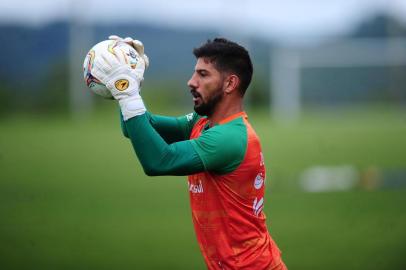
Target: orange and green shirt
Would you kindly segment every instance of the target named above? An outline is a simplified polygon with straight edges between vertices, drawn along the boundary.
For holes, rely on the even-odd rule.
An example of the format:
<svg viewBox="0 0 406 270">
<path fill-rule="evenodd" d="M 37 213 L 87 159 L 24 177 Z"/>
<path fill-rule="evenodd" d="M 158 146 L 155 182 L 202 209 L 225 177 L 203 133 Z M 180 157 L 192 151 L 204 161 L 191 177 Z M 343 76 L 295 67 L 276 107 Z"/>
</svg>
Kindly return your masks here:
<svg viewBox="0 0 406 270">
<path fill-rule="evenodd" d="M 189 176 L 188 180 L 193 222 L 199 245 L 209 269 L 267 269 L 272 263 L 275 256 L 279 257 L 279 251 L 270 236 L 266 227 L 265 216 L 263 212 L 265 179 L 266 175 L 263 155 L 258 137 L 249 123 L 245 113 L 241 112 L 225 119 L 213 127 L 206 130 L 208 122 L 207 118 L 202 118 L 195 124 L 190 136 L 192 144 L 204 163 L 205 170 Z"/>
<path fill-rule="evenodd" d="M 208 269 L 274 269 L 283 266 L 280 256 L 280 251 L 272 239 L 266 227 L 266 218 L 263 212 L 266 171 L 259 139 L 249 122 L 245 112 L 240 112 L 229 117 L 212 126 L 207 118 L 198 116 L 194 113 L 178 118 L 173 118 L 153 115 L 148 113 L 142 116 L 132 118 L 122 124 L 124 134 L 131 139 L 134 148 L 146 172 L 151 175 L 188 175 L 188 185 L 193 222 L 199 246 L 206 262 Z"/>
</svg>

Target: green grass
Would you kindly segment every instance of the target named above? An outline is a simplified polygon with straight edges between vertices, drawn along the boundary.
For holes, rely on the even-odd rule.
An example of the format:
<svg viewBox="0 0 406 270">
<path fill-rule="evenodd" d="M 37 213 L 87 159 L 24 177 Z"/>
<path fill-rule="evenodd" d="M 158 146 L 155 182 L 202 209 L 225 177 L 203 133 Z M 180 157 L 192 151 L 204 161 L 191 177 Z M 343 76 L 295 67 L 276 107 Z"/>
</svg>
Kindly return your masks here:
<svg viewBox="0 0 406 270">
<path fill-rule="evenodd" d="M 121 136 L 116 114 L 109 109 L 80 122 L 74 122 L 65 117 L 15 116 L 0 120 L 0 269 L 206 269 L 195 238 L 191 221 L 186 181 L 186 177 L 161 177 L 151 178 L 144 175 L 128 141 Z M 315 165 L 337 165 L 350 164 L 361 170 L 372 166 L 382 169 L 406 169 L 406 112 L 393 109 L 377 108 L 357 111 L 309 112 L 300 123 L 288 126 L 279 125 L 269 120 L 265 113 L 250 114 L 251 122 L 261 138 L 268 171 L 267 203 L 265 210 L 272 235 L 282 249 L 284 259 L 290 269 L 406 269 L 406 189 L 369 191 L 359 190 L 313 194 L 300 192 L 296 179 L 302 170 Z"/>
</svg>

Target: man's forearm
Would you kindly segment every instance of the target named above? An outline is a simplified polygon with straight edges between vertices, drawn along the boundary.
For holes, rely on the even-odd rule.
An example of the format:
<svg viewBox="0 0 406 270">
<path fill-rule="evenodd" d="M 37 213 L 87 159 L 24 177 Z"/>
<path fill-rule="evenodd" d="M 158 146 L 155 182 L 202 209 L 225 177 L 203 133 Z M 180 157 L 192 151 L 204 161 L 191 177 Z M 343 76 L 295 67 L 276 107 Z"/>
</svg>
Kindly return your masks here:
<svg viewBox="0 0 406 270">
<path fill-rule="evenodd" d="M 124 126 L 131 141 L 134 149 L 146 174 L 149 175 L 186 175 L 196 173 L 204 170 L 204 166 L 199 156 L 189 141 L 181 141 L 176 143 L 168 144 L 158 133 L 153 127 L 150 122 L 150 118 L 146 113 L 132 118 L 124 122 Z"/>
<path fill-rule="evenodd" d="M 181 141 L 188 139 L 188 137 L 184 133 L 180 125 L 177 117 L 172 117 L 157 115 L 147 112 L 147 117 L 148 117 L 151 124 L 154 128 L 168 144 L 176 142 Z"/>
<path fill-rule="evenodd" d="M 176 117 L 171 117 L 165 116 L 155 115 L 147 111 L 146 115 L 149 121 L 153 127 L 165 141 L 167 143 L 171 143 L 188 139 L 184 131 L 180 125 Z M 129 137 L 121 112 L 120 115 L 120 121 L 122 132 L 125 137 L 129 138 Z"/>
</svg>

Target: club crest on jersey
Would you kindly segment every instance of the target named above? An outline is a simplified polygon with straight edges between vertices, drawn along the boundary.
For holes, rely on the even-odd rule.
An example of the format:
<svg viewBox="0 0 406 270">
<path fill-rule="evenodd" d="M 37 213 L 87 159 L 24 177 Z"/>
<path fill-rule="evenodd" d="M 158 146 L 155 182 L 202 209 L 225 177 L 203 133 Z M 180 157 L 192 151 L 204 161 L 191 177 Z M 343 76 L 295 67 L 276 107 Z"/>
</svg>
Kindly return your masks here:
<svg viewBox="0 0 406 270">
<path fill-rule="evenodd" d="M 259 173 L 256 177 L 254 181 L 254 185 L 255 189 L 259 189 L 263 186 L 264 180 L 264 176 L 263 178 L 262 173 Z"/>
<path fill-rule="evenodd" d="M 190 113 L 186 115 L 187 122 L 188 120 L 189 122 L 193 120 L 193 113 Z"/>
<path fill-rule="evenodd" d="M 204 191 L 203 186 L 201 181 L 199 179 L 199 183 L 198 184 L 190 183 L 189 181 L 188 185 L 189 183 L 189 191 L 193 193 L 203 193 Z"/>
</svg>

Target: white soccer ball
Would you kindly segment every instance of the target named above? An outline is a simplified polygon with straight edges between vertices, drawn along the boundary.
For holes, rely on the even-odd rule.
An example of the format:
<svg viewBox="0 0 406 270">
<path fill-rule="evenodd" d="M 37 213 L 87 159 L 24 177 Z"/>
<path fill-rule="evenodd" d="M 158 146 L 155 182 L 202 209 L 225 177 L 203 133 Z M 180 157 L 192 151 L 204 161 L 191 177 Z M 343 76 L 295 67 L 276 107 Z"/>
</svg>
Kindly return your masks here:
<svg viewBox="0 0 406 270">
<path fill-rule="evenodd" d="M 97 77 L 92 74 L 92 70 L 94 61 L 97 57 L 101 57 L 101 52 L 110 51 L 108 52 L 113 53 L 113 48 L 117 48 L 122 51 L 127 63 L 134 69 L 137 64 L 139 60 L 140 62 L 140 57 L 136 50 L 131 46 L 123 41 L 109 40 L 105 40 L 94 45 L 89 51 L 86 56 L 84 60 L 83 67 L 83 73 L 85 82 L 88 88 L 94 93 L 105 98 L 109 99 L 113 99 L 111 92 L 107 88 Z"/>
</svg>

